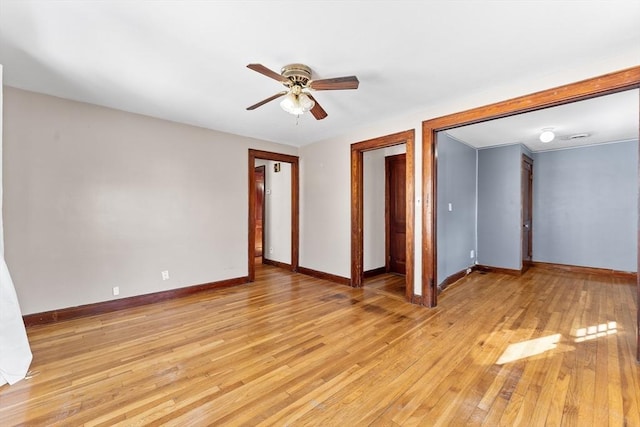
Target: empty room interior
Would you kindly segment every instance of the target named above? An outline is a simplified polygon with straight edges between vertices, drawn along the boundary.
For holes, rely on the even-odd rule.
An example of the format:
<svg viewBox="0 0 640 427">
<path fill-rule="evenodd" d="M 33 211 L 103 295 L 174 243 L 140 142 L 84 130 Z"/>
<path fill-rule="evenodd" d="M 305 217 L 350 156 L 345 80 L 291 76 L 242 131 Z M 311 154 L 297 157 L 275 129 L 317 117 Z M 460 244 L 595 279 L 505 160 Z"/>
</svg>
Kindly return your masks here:
<svg viewBox="0 0 640 427">
<path fill-rule="evenodd" d="M 639 194 L 640 190 L 640 2 L 634 1 L 342 1 L 86 1 L 0 0 L 0 425 L 210 425 L 371 426 L 494 425 L 640 426 Z"/>
</svg>

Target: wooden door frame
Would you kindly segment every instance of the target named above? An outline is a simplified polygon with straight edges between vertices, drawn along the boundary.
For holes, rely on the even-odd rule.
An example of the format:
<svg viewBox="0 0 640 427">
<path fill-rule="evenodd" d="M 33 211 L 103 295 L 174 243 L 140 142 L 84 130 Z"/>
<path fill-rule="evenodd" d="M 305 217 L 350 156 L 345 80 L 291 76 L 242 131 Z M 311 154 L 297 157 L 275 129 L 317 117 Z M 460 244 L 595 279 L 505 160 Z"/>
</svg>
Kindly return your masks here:
<svg viewBox="0 0 640 427">
<path fill-rule="evenodd" d="M 249 218 L 248 223 L 248 281 L 252 283 L 255 279 L 255 259 L 254 261 L 255 242 L 255 160 L 258 159 L 283 162 L 291 164 L 291 271 L 298 271 L 299 255 L 299 158 L 295 156 L 259 150 L 248 149 L 248 214 Z"/>
<path fill-rule="evenodd" d="M 528 204 L 530 212 L 530 218 L 532 223 L 533 211 L 533 170 L 534 160 L 529 156 L 523 153 L 521 156 L 521 171 L 520 175 L 522 176 L 522 171 L 525 163 L 529 164 L 531 168 L 531 174 L 528 180 L 527 186 L 529 187 L 529 199 Z M 524 209 L 525 205 L 523 195 L 524 182 L 521 182 L 521 223 L 525 222 L 524 221 L 525 210 Z M 525 259 L 524 253 L 521 253 L 521 272 L 525 272 L 530 266 L 532 260 L 525 263 L 524 257 Z M 531 223 L 529 234 L 530 232 L 529 246 L 532 246 L 533 232 Z M 520 245 L 522 251 L 523 250 L 524 234 L 524 230 L 521 230 L 521 241 Z M 522 224 L 521 228 L 525 226 Z"/>
<path fill-rule="evenodd" d="M 372 150 L 406 144 L 406 258 L 405 295 L 407 300 L 417 304 L 414 289 L 414 212 L 415 208 L 414 193 L 414 175 L 415 129 L 405 131 L 352 144 L 351 145 L 351 283 L 351 287 L 363 287 L 363 239 L 364 196 L 363 187 L 363 152 Z"/>
<path fill-rule="evenodd" d="M 389 164 L 394 157 L 400 156 L 404 156 L 406 166 L 406 153 L 398 154 L 389 156 L 385 156 L 385 272 L 389 273 L 391 270 L 391 214 L 390 208 L 391 204 L 390 194 L 391 184 L 391 178 L 389 172 Z"/>
<path fill-rule="evenodd" d="M 542 109 L 632 89 L 640 88 L 640 65 L 630 68 L 577 82 L 464 111 L 429 120 L 423 121 L 422 126 L 423 158 L 423 195 L 422 266 L 422 293 L 425 305 L 435 307 L 437 303 L 437 290 L 435 282 L 437 261 L 436 254 L 436 219 L 437 169 L 436 146 L 437 132 L 494 119 Z M 637 314 L 637 358 L 640 362 L 640 303 Z M 638 262 L 640 266 L 640 209 L 638 215 L 639 230 L 638 235 Z M 637 274 L 638 300 L 640 302 L 640 270 Z M 640 194 L 640 173 L 637 187 Z"/>
</svg>

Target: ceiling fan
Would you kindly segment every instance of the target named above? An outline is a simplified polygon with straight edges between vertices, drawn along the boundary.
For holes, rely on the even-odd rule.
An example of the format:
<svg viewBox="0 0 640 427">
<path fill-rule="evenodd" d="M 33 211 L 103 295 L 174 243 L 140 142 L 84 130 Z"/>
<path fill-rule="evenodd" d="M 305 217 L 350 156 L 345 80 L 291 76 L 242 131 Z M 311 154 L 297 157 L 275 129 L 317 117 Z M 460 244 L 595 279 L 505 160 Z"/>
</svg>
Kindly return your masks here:
<svg viewBox="0 0 640 427">
<path fill-rule="evenodd" d="M 357 89 L 359 82 L 356 76 L 349 76 L 317 80 L 311 80 L 311 68 L 303 64 L 291 64 L 284 66 L 279 74 L 260 64 L 250 64 L 246 67 L 282 83 L 287 89 L 261 101 L 247 108 L 247 110 L 253 110 L 267 103 L 283 96 L 285 97 L 280 104 L 283 109 L 288 112 L 295 115 L 300 115 L 309 110 L 317 120 L 324 119 L 327 115 L 326 111 L 322 108 L 311 94 L 311 90 L 334 90 Z"/>
</svg>

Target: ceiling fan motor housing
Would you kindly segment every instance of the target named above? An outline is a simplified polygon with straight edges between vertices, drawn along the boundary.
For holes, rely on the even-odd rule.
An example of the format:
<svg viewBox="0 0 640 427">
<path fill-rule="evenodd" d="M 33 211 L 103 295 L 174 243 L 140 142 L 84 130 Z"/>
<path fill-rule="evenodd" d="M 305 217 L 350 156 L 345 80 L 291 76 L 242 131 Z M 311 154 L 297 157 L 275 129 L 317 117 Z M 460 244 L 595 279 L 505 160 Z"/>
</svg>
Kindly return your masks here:
<svg viewBox="0 0 640 427">
<path fill-rule="evenodd" d="M 303 64 L 295 64 L 291 64 L 284 66 L 281 70 L 281 75 L 291 81 L 293 85 L 297 85 L 305 88 L 307 84 L 311 78 L 311 68 Z"/>
</svg>

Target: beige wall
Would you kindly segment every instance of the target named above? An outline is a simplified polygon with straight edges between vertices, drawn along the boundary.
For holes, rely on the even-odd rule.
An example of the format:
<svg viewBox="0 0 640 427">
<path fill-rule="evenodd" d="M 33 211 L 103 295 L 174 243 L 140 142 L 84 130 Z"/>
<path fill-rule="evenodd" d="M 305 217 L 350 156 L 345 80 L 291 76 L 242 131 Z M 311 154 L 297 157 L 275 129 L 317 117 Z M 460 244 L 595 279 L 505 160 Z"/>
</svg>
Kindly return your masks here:
<svg viewBox="0 0 640 427">
<path fill-rule="evenodd" d="M 419 294 L 421 290 L 421 217 L 421 146 L 420 117 L 426 117 L 422 114 L 393 119 L 358 129 L 352 133 L 301 147 L 300 151 L 301 165 L 301 202 L 300 265 L 309 268 L 349 278 L 351 274 L 350 269 L 350 238 L 351 234 L 350 213 L 350 154 L 351 144 L 415 128 L 416 135 L 414 177 L 415 198 L 414 273 L 414 290 Z M 364 269 L 375 268 L 375 253 L 385 249 L 380 247 L 368 236 L 365 241 L 364 254 L 367 258 Z M 366 211 L 363 216 L 370 219 L 374 212 Z M 397 154 L 395 149 L 385 151 L 385 155 Z"/>
<path fill-rule="evenodd" d="M 24 314 L 28 314 L 244 276 L 247 272 L 247 150 L 251 148 L 297 155 L 297 148 L 223 133 L 5 87 L 4 94 L 4 205 L 6 256 Z M 120 297 L 111 296 L 113 286 L 120 286 Z M 162 270 L 169 270 L 170 280 L 162 281 Z"/>
<path fill-rule="evenodd" d="M 300 151 L 301 189 L 300 204 L 300 266 L 344 277 L 350 277 L 350 149 L 349 144 L 328 140 L 326 144 L 316 143 L 302 147 Z"/>
</svg>

